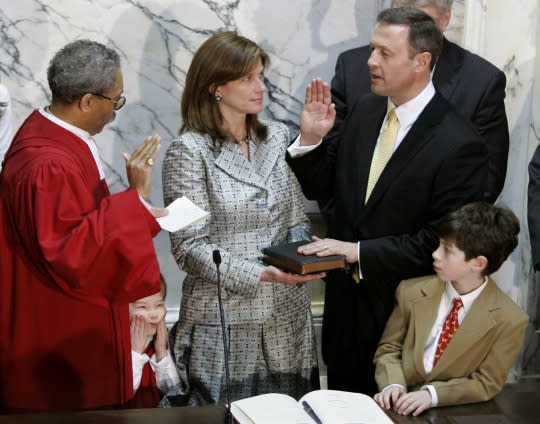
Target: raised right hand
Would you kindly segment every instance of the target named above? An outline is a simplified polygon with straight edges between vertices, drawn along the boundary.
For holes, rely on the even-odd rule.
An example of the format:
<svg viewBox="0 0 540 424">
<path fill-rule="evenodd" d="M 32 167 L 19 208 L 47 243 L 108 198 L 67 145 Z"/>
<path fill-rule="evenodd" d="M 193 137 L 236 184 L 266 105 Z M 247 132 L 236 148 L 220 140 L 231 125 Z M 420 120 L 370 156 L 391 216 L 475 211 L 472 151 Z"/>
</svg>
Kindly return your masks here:
<svg viewBox="0 0 540 424">
<path fill-rule="evenodd" d="M 152 166 L 156 159 L 161 147 L 161 138 L 158 134 L 146 138 L 144 142 L 130 155 L 127 153 L 123 153 L 123 156 L 126 161 L 126 167 L 127 175 L 130 186 L 138 192 L 139 196 L 146 200 L 150 195 L 152 187 Z"/>
<path fill-rule="evenodd" d="M 302 275 L 283 271 L 276 267 L 270 265 L 265 267 L 261 276 L 261 281 L 278 282 L 288 284 L 295 284 L 309 281 L 313 280 L 320 279 L 326 276 L 326 273 L 323 272 L 314 274 Z"/>
<path fill-rule="evenodd" d="M 329 85 L 321 80 L 320 78 L 316 78 L 307 86 L 304 106 L 301 114 L 300 125 L 301 136 L 300 141 L 300 145 L 314 145 L 318 143 L 322 137 L 324 137 L 332 127 L 334 123 L 336 114 L 335 106 L 331 101 L 331 93 Z"/>
</svg>

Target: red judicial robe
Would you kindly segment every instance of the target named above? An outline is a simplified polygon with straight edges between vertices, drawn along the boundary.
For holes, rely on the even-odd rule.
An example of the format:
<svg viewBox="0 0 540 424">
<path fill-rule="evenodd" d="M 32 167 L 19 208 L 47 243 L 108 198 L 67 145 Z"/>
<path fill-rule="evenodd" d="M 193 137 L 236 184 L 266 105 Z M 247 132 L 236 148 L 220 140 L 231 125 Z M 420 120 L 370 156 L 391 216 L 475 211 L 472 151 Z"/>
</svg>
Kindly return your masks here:
<svg viewBox="0 0 540 424">
<path fill-rule="evenodd" d="M 135 190 L 131 189 L 111 196 L 105 182 L 100 179 L 97 167 L 87 146 L 81 139 L 34 111 L 18 131 L 6 155 L 0 181 L 0 410 L 70 410 L 119 407 L 133 396 L 128 303 L 160 291 L 159 268 L 152 239 L 160 230 L 158 223 L 141 203 Z"/>
</svg>

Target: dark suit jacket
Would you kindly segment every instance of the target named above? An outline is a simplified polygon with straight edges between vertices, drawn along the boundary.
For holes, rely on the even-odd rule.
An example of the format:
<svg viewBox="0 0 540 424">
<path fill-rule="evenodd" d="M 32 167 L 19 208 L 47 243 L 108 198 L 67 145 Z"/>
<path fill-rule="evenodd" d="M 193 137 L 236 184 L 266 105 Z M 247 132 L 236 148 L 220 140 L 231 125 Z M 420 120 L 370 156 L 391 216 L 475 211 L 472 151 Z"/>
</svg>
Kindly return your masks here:
<svg viewBox="0 0 540 424">
<path fill-rule="evenodd" d="M 356 285 L 340 272 L 330 272 L 326 291 L 323 342 L 323 352 L 326 362 L 346 363 L 348 355 L 351 362 L 359 360 L 354 346 L 349 346 L 352 337 L 360 349 L 367 349 L 366 358 L 370 362 L 387 319 L 392 310 L 394 289 L 401 280 L 432 272 L 432 253 L 438 244 L 435 228 L 442 215 L 468 202 L 480 200 L 487 176 L 487 155 L 485 143 L 469 124 L 454 111 L 451 105 L 437 92 L 419 117 L 390 159 L 374 188 L 368 202 L 364 204 L 365 194 L 372 155 L 387 106 L 387 98 L 371 94 L 354 105 L 337 144 L 325 142 L 305 156 L 288 159 L 300 182 L 307 198 L 325 202 L 332 196 L 335 200 L 335 214 L 329 218 L 329 237 L 347 241 L 361 241 L 360 264 L 364 279 L 361 285 Z M 363 306 L 355 306 L 356 299 L 368 299 Z M 362 332 L 370 333 L 363 339 Z"/>
<path fill-rule="evenodd" d="M 479 402 L 488 400 L 500 391 L 506 380 L 509 371 L 520 349 L 528 321 L 528 315 L 506 295 L 500 290 L 491 278 L 485 288 L 475 301 L 444 352 L 430 374 L 426 374 L 423 362 L 425 345 L 434 323 L 444 289 L 444 283 L 434 275 L 401 282 L 396 293 L 396 306 L 389 319 L 375 356 L 377 382 L 380 389 L 392 384 L 401 384 L 411 390 L 419 390 L 423 385 L 430 384 L 435 387 L 440 406 Z"/>
<path fill-rule="evenodd" d="M 528 189 L 528 223 L 530 239 L 533 265 L 536 271 L 540 271 L 540 144 L 536 149 L 528 167 L 529 178 Z"/>
<path fill-rule="evenodd" d="M 433 82 L 437 90 L 451 103 L 462 116 L 469 120 L 486 141 L 489 155 L 489 175 L 488 184 L 484 194 L 484 199 L 493 203 L 502 190 L 506 174 L 509 143 L 508 125 L 504 105 L 506 79 L 504 73 L 482 58 L 445 39 L 442 52 L 433 75 Z M 371 53 L 369 45 L 342 52 L 338 58 L 332 84 L 332 99 L 336 106 L 337 115 L 335 127 L 329 135 L 330 139 L 339 131 L 348 113 L 359 98 L 371 91 L 371 82 L 367 61 Z"/>
</svg>

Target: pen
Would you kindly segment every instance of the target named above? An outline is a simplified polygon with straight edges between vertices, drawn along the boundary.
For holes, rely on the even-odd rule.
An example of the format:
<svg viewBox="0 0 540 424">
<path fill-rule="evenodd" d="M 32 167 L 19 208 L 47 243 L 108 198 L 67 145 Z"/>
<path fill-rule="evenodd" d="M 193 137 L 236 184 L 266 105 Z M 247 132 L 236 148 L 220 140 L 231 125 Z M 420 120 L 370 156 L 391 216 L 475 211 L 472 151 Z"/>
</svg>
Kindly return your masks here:
<svg viewBox="0 0 540 424">
<path fill-rule="evenodd" d="M 318 424 L 323 424 L 319 417 L 316 414 L 310 406 L 306 401 L 302 401 L 302 405 L 305 410 L 314 421 Z"/>
</svg>

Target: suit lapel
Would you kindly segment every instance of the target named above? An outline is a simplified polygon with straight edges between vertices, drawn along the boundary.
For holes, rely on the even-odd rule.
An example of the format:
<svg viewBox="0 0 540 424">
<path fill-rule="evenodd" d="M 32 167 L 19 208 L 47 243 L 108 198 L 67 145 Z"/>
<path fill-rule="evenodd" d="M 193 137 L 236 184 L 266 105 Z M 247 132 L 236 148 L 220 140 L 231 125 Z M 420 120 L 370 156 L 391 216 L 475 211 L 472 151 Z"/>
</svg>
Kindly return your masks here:
<svg viewBox="0 0 540 424">
<path fill-rule="evenodd" d="M 430 333 L 436 318 L 439 306 L 444 289 L 445 283 L 435 276 L 429 280 L 422 286 L 421 291 L 424 296 L 419 298 L 413 305 L 415 328 L 414 326 L 415 335 L 414 352 L 415 368 L 422 378 L 426 378 L 426 373 L 423 362 L 424 350 Z"/>
<path fill-rule="evenodd" d="M 459 69 L 461 68 L 463 61 L 463 56 L 460 50 L 445 38 L 443 40 L 443 48 L 439 59 L 437 62 L 433 78 L 434 85 L 444 98 L 450 99 L 459 79 Z"/>
<path fill-rule="evenodd" d="M 437 92 L 421 113 L 386 165 L 378 180 L 366 205 L 366 209 L 371 210 L 377 203 L 391 184 L 398 179 L 400 175 L 418 152 L 422 148 L 428 143 L 437 141 L 433 139 L 433 131 L 438 126 L 447 110 L 448 105 Z"/>
<path fill-rule="evenodd" d="M 274 137 L 276 135 L 272 135 L 266 140 L 259 143 L 252 143 L 250 155 L 251 157 L 251 164 L 259 178 L 261 186 L 265 186 L 275 166 L 281 154 L 285 157 L 285 152 L 282 148 L 282 143 Z"/>
<path fill-rule="evenodd" d="M 462 323 L 456 331 L 453 337 L 429 376 L 430 380 L 436 380 L 438 375 L 445 372 L 457 358 L 462 358 L 472 345 L 478 342 L 496 323 L 491 316 L 491 311 L 500 308 L 500 303 L 497 286 L 490 278 L 488 283 L 483 291 L 475 301 Z"/>
<path fill-rule="evenodd" d="M 262 142 L 254 143 L 250 143 L 250 156 L 251 162 L 247 160 L 240 150 L 238 146 L 231 144 L 224 144 L 215 161 L 215 165 L 230 176 L 245 183 L 266 189 L 268 179 L 273 169 L 281 151 L 274 138 L 272 137 Z"/>
</svg>

